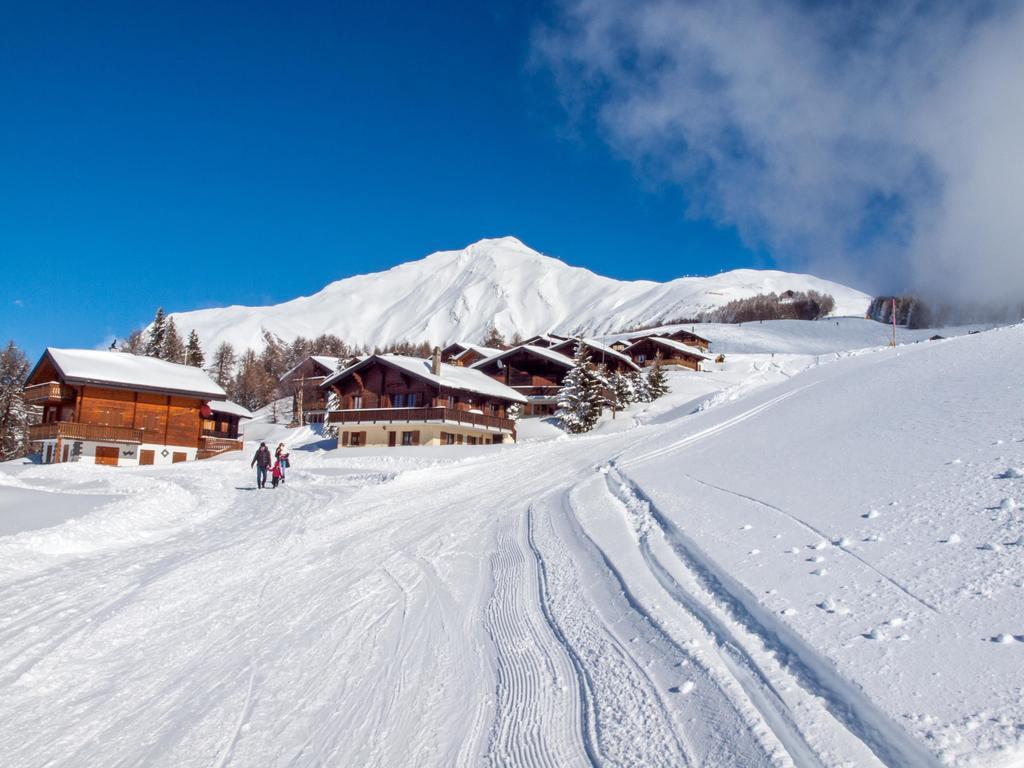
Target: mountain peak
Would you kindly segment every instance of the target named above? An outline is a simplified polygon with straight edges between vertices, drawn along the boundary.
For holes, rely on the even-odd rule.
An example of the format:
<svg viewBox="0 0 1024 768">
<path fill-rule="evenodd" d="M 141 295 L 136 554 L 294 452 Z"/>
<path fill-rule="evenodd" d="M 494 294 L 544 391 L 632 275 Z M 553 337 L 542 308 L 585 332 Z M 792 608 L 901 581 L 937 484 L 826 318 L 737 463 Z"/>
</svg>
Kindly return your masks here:
<svg viewBox="0 0 1024 768">
<path fill-rule="evenodd" d="M 690 318 L 735 299 L 771 291 L 812 289 L 834 295 L 837 314 L 863 314 L 870 300 L 864 293 L 819 278 L 776 271 L 741 270 L 705 278 L 691 277 L 660 283 L 649 281 L 617 281 L 542 254 L 512 236 L 482 239 L 460 250 L 440 251 L 377 273 L 365 274 L 333 282 L 318 293 L 269 307 L 230 307 L 173 314 L 181 332 L 196 330 L 207 350 L 227 341 L 239 349 L 262 349 L 264 329 L 287 341 L 332 332 L 351 345 L 377 346 L 403 340 L 442 343 L 455 339 L 480 341 L 493 325 L 508 339 L 517 333 L 527 337 L 541 332 L 602 334 Z"/>
</svg>

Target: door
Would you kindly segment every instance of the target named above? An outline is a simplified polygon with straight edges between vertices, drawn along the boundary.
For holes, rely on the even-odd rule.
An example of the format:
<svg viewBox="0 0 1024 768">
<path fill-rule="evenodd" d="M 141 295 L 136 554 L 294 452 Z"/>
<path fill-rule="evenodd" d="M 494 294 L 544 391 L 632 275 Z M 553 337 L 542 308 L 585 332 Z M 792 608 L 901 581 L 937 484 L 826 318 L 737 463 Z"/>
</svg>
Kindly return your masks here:
<svg viewBox="0 0 1024 768">
<path fill-rule="evenodd" d="M 70 446 L 65 443 L 62 447 L 62 456 L 61 461 L 65 463 L 69 461 L 69 452 Z"/>
<path fill-rule="evenodd" d="M 139 453 L 139 465 L 153 465 L 155 461 L 155 451 L 152 449 L 142 449 Z"/>
<path fill-rule="evenodd" d="M 391 430 L 388 434 L 388 447 L 395 447 L 396 445 L 397 432 Z"/>
<path fill-rule="evenodd" d="M 179 463 L 187 461 L 187 454 L 184 452 L 173 452 L 172 457 L 172 463 Z"/>
<path fill-rule="evenodd" d="M 115 447 L 98 446 L 95 450 L 95 463 L 100 465 L 117 466 L 120 449 Z"/>
</svg>

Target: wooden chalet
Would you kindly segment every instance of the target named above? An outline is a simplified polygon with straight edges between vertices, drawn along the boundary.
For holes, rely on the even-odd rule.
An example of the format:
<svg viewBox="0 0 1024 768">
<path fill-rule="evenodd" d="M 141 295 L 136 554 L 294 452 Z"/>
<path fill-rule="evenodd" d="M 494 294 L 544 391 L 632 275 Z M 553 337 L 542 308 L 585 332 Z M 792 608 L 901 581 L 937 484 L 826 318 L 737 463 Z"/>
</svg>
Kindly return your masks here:
<svg viewBox="0 0 1024 768">
<path fill-rule="evenodd" d="M 279 380 L 284 391 L 292 394 L 293 413 L 297 424 L 323 423 L 327 409 L 326 392 L 320 388 L 325 379 L 335 373 L 339 367 L 339 358 L 328 356 L 313 355 L 308 357 L 281 376 Z"/>
<path fill-rule="evenodd" d="M 198 458 L 202 459 L 228 450 L 242 450 L 242 420 L 253 419 L 253 413 L 237 403 L 226 401 L 210 401 L 201 408 L 203 444 L 200 448 Z"/>
<path fill-rule="evenodd" d="M 557 408 L 557 396 L 566 375 L 573 366 L 573 360 L 564 354 L 545 347 L 530 345 L 522 345 L 477 363 L 474 368 L 506 386 L 511 388 L 527 399 L 524 416 L 544 416 L 553 414 Z"/>
<path fill-rule="evenodd" d="M 442 351 L 436 347 L 433 356 L 427 359 L 388 354 L 373 355 L 327 378 L 320 387 L 336 393 L 342 407 L 328 413 L 327 420 L 339 429 L 339 446 L 386 446 L 515 443 L 516 436 L 515 421 L 508 416 L 512 404 L 524 405 L 527 398 L 474 369 L 440 362 Z"/>
<path fill-rule="evenodd" d="M 529 338 L 522 342 L 521 345 L 549 348 L 568 340 L 569 337 L 562 336 L 554 334 L 540 334 Z"/>
<path fill-rule="evenodd" d="M 635 364 L 631 357 L 601 342 L 591 339 L 584 338 L 580 339 L 570 339 L 550 347 L 551 351 L 559 352 L 564 355 L 571 358 L 575 355 L 577 345 L 581 344 L 588 350 L 592 362 L 596 365 L 604 365 L 609 372 L 631 373 L 639 370 L 639 366 Z"/>
<path fill-rule="evenodd" d="M 679 342 L 687 346 L 696 348 L 706 352 L 709 348 L 711 341 L 695 333 L 693 330 L 680 329 L 669 333 L 661 333 L 657 334 L 659 337 L 666 338 Z"/>
<path fill-rule="evenodd" d="M 30 373 L 23 392 L 26 403 L 42 407 L 42 422 L 29 428 L 30 439 L 39 449 L 44 463 L 72 461 L 110 465 L 144 465 L 177 463 L 241 447 L 241 441 L 205 436 L 203 421 L 217 423 L 210 404 L 227 400 L 225 392 L 200 369 L 123 352 L 48 348 Z"/>
<path fill-rule="evenodd" d="M 690 369 L 699 372 L 701 362 L 710 359 L 699 350 L 675 340 L 658 336 L 647 336 L 633 341 L 622 353 L 630 356 L 636 365 L 642 367 L 651 366 L 659 355 L 664 366 Z"/>
<path fill-rule="evenodd" d="M 500 354 L 502 350 L 495 348 L 461 342 L 454 342 L 441 349 L 442 361 L 454 365 L 465 367 L 469 367 L 481 360 Z"/>
</svg>

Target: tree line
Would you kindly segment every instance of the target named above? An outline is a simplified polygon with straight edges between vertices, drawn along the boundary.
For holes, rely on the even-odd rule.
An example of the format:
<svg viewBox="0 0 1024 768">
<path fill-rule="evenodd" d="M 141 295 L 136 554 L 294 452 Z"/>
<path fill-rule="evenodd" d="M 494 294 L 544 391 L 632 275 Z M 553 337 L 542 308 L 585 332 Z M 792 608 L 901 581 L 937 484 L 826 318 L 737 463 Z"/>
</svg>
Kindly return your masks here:
<svg viewBox="0 0 1024 768">
<path fill-rule="evenodd" d="M 802 320 L 817 320 L 830 314 L 835 309 L 835 300 L 830 294 L 810 290 L 806 291 L 786 291 L 780 294 L 774 292 L 731 301 L 723 306 L 701 314 L 700 322 L 731 323 L 735 324 L 755 321 L 789 319 Z"/>
</svg>

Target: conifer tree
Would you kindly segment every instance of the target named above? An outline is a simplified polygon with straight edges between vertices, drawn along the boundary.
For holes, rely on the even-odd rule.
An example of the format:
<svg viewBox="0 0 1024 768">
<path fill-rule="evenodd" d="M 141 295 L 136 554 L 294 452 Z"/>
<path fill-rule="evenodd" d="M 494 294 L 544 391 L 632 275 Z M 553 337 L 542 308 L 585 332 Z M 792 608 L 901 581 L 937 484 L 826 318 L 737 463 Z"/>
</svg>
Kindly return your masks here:
<svg viewBox="0 0 1024 768">
<path fill-rule="evenodd" d="M 30 370 L 30 365 L 24 353 L 10 340 L 8 344 L 0 354 L 0 461 L 5 461 L 26 455 L 29 448 L 27 429 L 30 421 L 31 409 L 25 404 L 22 394 L 23 387 Z"/>
<path fill-rule="evenodd" d="M 498 330 L 496 326 L 492 325 L 483 341 L 483 346 L 498 349 L 505 349 L 507 345 L 504 337 Z"/>
<path fill-rule="evenodd" d="M 668 393 L 670 389 L 667 382 L 667 377 L 662 365 L 662 358 L 659 352 L 647 375 L 647 386 L 651 400 L 657 399 Z"/>
<path fill-rule="evenodd" d="M 619 371 L 617 371 L 612 374 L 610 381 L 610 386 L 614 407 L 618 410 L 622 410 L 633 402 L 634 393 L 630 378 Z"/>
<path fill-rule="evenodd" d="M 129 335 L 119 346 L 120 351 L 132 354 L 141 355 L 145 353 L 146 345 L 141 329 L 134 329 Z"/>
<path fill-rule="evenodd" d="M 163 308 L 159 307 L 157 310 L 150 328 L 148 338 L 143 352 L 147 356 L 159 358 L 163 356 L 166 326 L 166 317 Z"/>
<path fill-rule="evenodd" d="M 206 360 L 202 350 L 197 332 L 193 329 L 189 335 L 185 351 L 185 356 L 184 361 L 186 365 L 201 368 Z"/>
<path fill-rule="evenodd" d="M 629 380 L 633 394 L 633 401 L 638 403 L 649 402 L 653 400 L 647 380 L 640 371 L 635 371 L 629 375 Z"/>
<path fill-rule="evenodd" d="M 180 335 L 177 331 L 173 317 L 168 317 L 165 323 L 163 344 L 161 354 L 158 356 L 165 360 L 175 363 L 183 363 L 185 355 L 185 347 Z"/>
<path fill-rule="evenodd" d="M 594 369 L 586 346 L 579 342 L 576 348 L 573 367 L 566 376 L 558 396 L 558 409 L 555 414 L 570 433 L 582 433 L 593 429 L 601 415 L 604 403 L 602 392 L 602 380 Z"/>
</svg>

